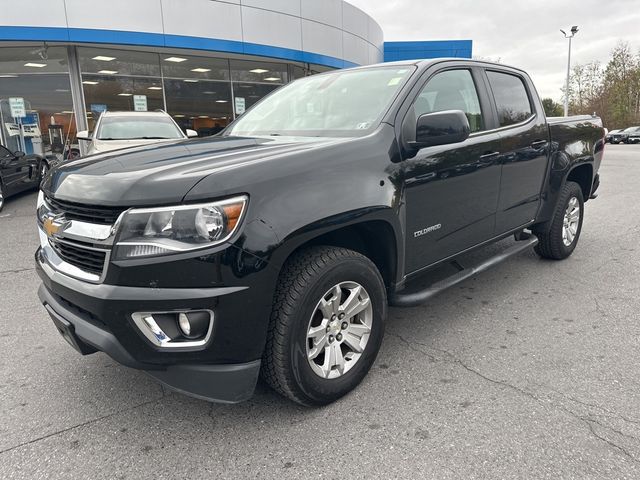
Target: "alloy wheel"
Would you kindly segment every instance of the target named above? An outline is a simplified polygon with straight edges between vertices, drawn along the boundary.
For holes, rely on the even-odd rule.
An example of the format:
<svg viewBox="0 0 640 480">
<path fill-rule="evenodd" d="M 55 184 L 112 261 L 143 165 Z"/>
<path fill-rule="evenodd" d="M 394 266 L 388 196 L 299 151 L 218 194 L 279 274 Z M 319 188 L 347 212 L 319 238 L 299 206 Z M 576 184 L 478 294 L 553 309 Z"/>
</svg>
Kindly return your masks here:
<svg viewBox="0 0 640 480">
<path fill-rule="evenodd" d="M 348 281 L 339 283 L 330 289 L 319 301 L 311 317 L 307 331 L 307 359 L 313 371 L 319 376 L 326 379 L 332 379 L 340 377 L 349 371 L 360 359 L 368 343 L 373 319 L 373 309 L 369 295 L 363 286 L 355 282 Z"/>
<path fill-rule="evenodd" d="M 572 244 L 576 236 L 578 230 L 581 213 L 580 203 L 576 197 L 571 197 L 566 208 L 564 217 L 562 234 L 564 245 L 568 247 Z"/>
</svg>

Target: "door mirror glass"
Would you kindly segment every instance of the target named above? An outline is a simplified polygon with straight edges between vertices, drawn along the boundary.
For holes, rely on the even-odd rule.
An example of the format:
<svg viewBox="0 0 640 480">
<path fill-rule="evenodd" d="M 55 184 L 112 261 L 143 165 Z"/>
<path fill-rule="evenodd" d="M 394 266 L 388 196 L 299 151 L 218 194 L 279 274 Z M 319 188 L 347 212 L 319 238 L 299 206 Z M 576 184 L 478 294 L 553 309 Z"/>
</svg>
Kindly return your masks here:
<svg viewBox="0 0 640 480">
<path fill-rule="evenodd" d="M 413 146 L 420 148 L 431 146 L 451 144 L 462 142 L 468 138 L 470 134 L 470 127 L 468 119 L 464 112 L 460 110 L 448 110 L 421 115 L 417 120 L 415 141 Z"/>
<path fill-rule="evenodd" d="M 77 139 L 80 140 L 91 141 L 92 139 L 90 136 L 89 132 L 85 130 L 86 131 L 81 131 L 77 132 Z"/>
</svg>

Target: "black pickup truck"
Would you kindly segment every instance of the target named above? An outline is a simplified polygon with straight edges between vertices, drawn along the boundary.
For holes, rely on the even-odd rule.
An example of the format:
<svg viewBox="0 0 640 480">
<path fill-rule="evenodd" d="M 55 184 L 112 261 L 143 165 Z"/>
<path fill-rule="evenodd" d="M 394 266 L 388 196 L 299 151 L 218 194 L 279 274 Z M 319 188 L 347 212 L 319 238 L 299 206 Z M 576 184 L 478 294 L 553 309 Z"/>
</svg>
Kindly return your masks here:
<svg viewBox="0 0 640 480">
<path fill-rule="evenodd" d="M 560 260 L 570 256 L 579 239 L 586 200 L 594 198 L 604 146 L 604 131 L 597 117 L 573 117 L 548 121 L 530 78 L 522 70 L 478 61 L 438 60 L 387 64 L 337 71 L 300 79 L 269 95 L 215 137 L 130 149 L 87 157 L 52 169 L 42 184 L 37 214 L 41 246 L 34 257 L 42 284 L 38 295 L 63 337 L 82 354 L 104 351 L 121 364 L 143 370 L 175 390 L 212 401 L 237 402 L 251 397 L 259 374 L 279 393 L 305 405 L 321 405 L 334 401 L 354 388 L 371 368 L 382 341 L 388 305 L 411 306 L 426 302 L 436 293 L 524 249 L 534 247 L 541 257 Z M 466 267 L 424 289 L 416 290 L 413 280 L 468 251 L 510 236 L 516 239 L 503 252 L 479 264 Z"/>
</svg>

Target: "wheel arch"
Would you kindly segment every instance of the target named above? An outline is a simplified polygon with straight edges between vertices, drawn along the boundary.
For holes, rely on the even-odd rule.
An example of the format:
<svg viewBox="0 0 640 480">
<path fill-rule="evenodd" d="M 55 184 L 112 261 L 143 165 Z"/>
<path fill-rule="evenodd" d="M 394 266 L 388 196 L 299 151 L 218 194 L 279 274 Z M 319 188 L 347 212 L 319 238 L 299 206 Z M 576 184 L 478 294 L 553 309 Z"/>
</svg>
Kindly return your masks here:
<svg viewBox="0 0 640 480">
<path fill-rule="evenodd" d="M 590 163 L 582 163 L 570 169 L 565 179 L 565 183 L 571 181 L 577 183 L 580 187 L 582 191 L 585 203 L 590 197 L 593 184 L 593 165 Z"/>
<path fill-rule="evenodd" d="M 336 224 L 335 220 L 326 220 L 304 228 L 289 236 L 274 253 L 270 261 L 281 271 L 289 258 L 303 249 L 313 246 L 330 246 L 346 248 L 358 252 L 370 259 L 379 270 L 388 291 L 394 290 L 400 276 L 399 267 L 402 263 L 402 257 L 399 227 L 391 218 L 386 218 L 386 214 L 376 214 L 347 223 Z M 327 228 L 328 223 L 333 225 Z"/>
</svg>

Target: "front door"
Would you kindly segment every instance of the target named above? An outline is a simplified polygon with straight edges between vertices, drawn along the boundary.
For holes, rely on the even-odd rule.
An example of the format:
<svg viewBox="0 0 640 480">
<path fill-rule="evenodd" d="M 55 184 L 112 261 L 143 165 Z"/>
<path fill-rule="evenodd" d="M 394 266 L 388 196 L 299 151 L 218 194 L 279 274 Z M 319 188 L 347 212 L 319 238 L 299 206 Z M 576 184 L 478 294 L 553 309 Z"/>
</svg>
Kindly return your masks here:
<svg viewBox="0 0 640 480">
<path fill-rule="evenodd" d="M 494 130 L 490 132 L 491 124 L 490 108 L 480 70 L 461 68 L 442 71 L 431 77 L 415 100 L 403 123 L 403 133 L 415 131 L 416 119 L 422 114 L 447 110 L 462 110 L 467 116 L 471 129 L 471 136 L 465 141 L 458 144 L 421 148 L 415 156 L 403 162 L 406 206 L 406 273 L 409 274 L 492 238 L 494 231 L 501 170 L 499 163 L 500 135 Z"/>
</svg>

